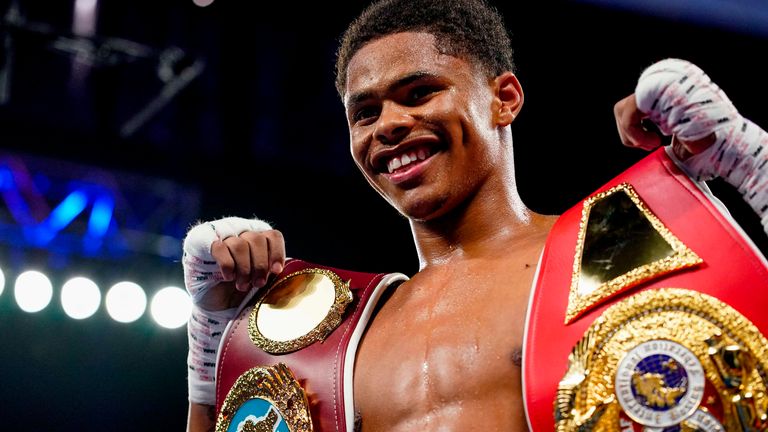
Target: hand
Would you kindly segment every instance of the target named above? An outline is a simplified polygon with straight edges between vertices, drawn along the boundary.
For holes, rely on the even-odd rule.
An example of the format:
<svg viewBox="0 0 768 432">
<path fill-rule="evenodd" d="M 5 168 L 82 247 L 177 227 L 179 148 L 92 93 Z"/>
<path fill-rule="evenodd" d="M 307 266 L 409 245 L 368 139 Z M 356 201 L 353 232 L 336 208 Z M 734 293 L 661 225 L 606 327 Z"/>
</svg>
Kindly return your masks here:
<svg viewBox="0 0 768 432">
<path fill-rule="evenodd" d="M 661 133 L 657 129 L 646 126 L 650 121 L 649 116 L 638 108 L 634 93 L 617 102 L 614 107 L 614 114 L 620 139 L 625 146 L 650 151 L 664 144 Z M 701 139 L 685 141 L 673 135 L 671 143 L 673 152 L 681 160 L 685 160 L 704 151 L 715 142 L 715 133 L 711 134 Z"/>
<path fill-rule="evenodd" d="M 286 258 L 283 234 L 277 230 L 268 230 L 266 231 L 246 231 L 237 236 L 228 237 L 223 240 L 215 240 L 211 246 L 211 254 L 220 267 L 224 282 L 233 282 L 236 290 L 246 292 L 253 288 L 260 288 L 265 285 L 270 274 L 278 274 L 282 271 Z"/>
<path fill-rule="evenodd" d="M 186 286 L 195 304 L 204 309 L 213 311 L 236 307 L 250 289 L 263 287 L 271 273 L 277 274 L 282 271 L 286 256 L 283 235 L 263 221 L 232 217 L 199 224 L 190 230 L 184 242 L 184 255 L 183 262 Z"/>
</svg>

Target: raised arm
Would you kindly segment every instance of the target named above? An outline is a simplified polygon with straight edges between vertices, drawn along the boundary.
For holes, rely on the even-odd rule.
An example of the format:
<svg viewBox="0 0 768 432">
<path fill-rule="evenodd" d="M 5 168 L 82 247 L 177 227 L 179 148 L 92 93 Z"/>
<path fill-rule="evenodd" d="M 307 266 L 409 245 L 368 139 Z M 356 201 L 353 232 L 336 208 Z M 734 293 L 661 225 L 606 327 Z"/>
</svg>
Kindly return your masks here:
<svg viewBox="0 0 768 432">
<path fill-rule="evenodd" d="M 693 178 L 703 180 L 721 177 L 738 189 L 746 201 L 760 217 L 764 230 L 768 233 L 768 156 L 768 133 L 741 115 L 723 91 L 696 65 L 681 59 L 666 59 L 652 65 L 643 72 L 636 86 L 635 93 L 619 101 L 614 108 L 618 131 L 623 143 L 628 146 L 652 150 L 661 144 L 660 137 L 643 126 L 642 122 L 646 119 L 655 123 L 664 135 L 672 136 L 672 151 Z"/>
<path fill-rule="evenodd" d="M 187 430 L 191 432 L 212 431 L 215 424 L 215 368 L 219 342 L 228 323 L 235 315 L 239 306 L 249 291 L 264 286 L 270 274 L 281 273 L 285 260 L 285 248 L 282 234 L 262 220 L 228 217 L 194 226 L 188 233 L 184 242 L 183 264 L 186 287 L 192 297 L 194 306 L 188 325 L 188 338 L 189 342 L 188 365 L 189 412 Z"/>
</svg>

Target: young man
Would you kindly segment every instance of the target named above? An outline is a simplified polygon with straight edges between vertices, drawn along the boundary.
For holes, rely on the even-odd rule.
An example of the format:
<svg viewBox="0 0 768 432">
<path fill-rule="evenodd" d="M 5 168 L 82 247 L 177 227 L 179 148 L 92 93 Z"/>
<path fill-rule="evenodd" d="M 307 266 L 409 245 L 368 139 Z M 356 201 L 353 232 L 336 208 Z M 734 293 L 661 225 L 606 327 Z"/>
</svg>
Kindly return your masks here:
<svg viewBox="0 0 768 432">
<path fill-rule="evenodd" d="M 340 46 L 337 68 L 337 86 L 346 110 L 352 157 L 371 186 L 409 220 L 420 263 L 420 271 L 381 300 L 360 344 L 355 361 L 354 402 L 364 431 L 461 430 L 527 430 L 520 375 L 526 311 L 539 256 L 556 217 L 537 214 L 526 208 L 516 189 L 511 126 L 523 105 L 523 91 L 515 75 L 509 39 L 498 14 L 481 1 L 387 0 L 374 3 L 349 27 Z M 198 307 L 190 324 L 190 430 L 208 430 L 214 424 L 212 379 L 218 339 L 208 337 L 220 333 L 247 291 L 264 286 L 269 275 L 280 273 L 286 261 L 282 235 L 261 221 L 227 218 L 193 228 L 185 243 L 185 270 L 189 289 Z M 649 149 L 659 145 L 658 138 L 640 126 L 645 117 L 664 124 L 664 114 L 638 104 L 634 94 L 616 105 L 617 125 L 624 144 Z M 692 133 L 667 125 L 662 130 L 676 134 L 675 151 L 683 160 L 710 148 L 725 122 L 709 124 L 706 117 L 692 122 L 702 126 Z M 713 104 L 731 107 L 724 95 Z"/>
</svg>

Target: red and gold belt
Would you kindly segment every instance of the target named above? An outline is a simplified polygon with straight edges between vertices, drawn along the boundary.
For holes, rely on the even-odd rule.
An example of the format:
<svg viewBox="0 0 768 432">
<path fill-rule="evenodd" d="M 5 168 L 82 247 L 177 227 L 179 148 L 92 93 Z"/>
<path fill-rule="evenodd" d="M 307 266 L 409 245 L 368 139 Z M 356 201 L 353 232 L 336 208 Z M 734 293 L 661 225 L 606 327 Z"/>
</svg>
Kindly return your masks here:
<svg viewBox="0 0 768 432">
<path fill-rule="evenodd" d="M 531 295 L 523 357 L 524 396 L 529 423 L 532 431 L 677 431 L 768 430 L 768 340 L 768 263 L 738 225 L 711 194 L 684 174 L 661 148 L 621 174 L 560 217 L 547 239 Z"/>
<path fill-rule="evenodd" d="M 354 272 L 291 259 L 286 264 L 284 270 L 269 287 L 255 297 L 229 326 L 220 344 L 216 381 L 217 418 L 216 431 L 275 431 L 288 432 L 325 431 L 352 431 L 354 422 L 352 391 L 355 354 L 364 330 L 383 291 L 392 284 L 407 279 L 402 273 L 382 274 Z"/>
</svg>

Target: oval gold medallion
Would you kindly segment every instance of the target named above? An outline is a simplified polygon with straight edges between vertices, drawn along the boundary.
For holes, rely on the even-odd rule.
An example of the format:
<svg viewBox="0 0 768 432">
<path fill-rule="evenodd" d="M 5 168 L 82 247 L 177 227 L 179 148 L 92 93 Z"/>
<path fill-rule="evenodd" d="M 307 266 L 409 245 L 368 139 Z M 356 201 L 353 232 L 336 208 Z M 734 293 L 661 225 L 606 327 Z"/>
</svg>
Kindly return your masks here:
<svg viewBox="0 0 768 432">
<path fill-rule="evenodd" d="M 274 283 L 258 300 L 250 315 L 249 324 L 249 334 L 253 343 L 264 351 L 274 354 L 292 352 L 303 348 L 317 341 L 325 339 L 340 323 L 344 311 L 353 298 L 348 282 L 344 282 L 337 274 L 328 270 L 316 268 L 309 268 L 290 274 Z"/>
</svg>

